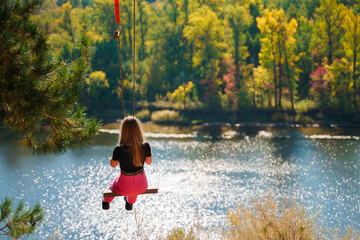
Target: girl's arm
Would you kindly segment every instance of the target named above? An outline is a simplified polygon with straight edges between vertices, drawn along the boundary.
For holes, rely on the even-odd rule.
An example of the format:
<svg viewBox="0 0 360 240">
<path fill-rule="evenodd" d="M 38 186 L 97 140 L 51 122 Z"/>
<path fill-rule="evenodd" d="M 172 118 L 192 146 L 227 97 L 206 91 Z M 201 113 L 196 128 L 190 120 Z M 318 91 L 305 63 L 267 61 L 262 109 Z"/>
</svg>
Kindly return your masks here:
<svg viewBox="0 0 360 240">
<path fill-rule="evenodd" d="M 113 160 L 111 157 L 110 162 L 111 167 L 115 168 L 118 164 L 120 162 Z"/>
<path fill-rule="evenodd" d="M 149 166 L 152 162 L 152 156 L 148 157 L 146 157 L 145 161 Z"/>
</svg>

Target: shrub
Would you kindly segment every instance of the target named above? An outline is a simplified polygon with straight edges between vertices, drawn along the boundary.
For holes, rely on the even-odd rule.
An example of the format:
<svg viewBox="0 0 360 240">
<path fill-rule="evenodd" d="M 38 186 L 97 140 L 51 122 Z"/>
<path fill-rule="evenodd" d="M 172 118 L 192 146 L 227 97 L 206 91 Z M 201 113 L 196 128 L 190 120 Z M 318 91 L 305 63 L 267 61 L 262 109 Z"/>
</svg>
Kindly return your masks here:
<svg viewBox="0 0 360 240">
<path fill-rule="evenodd" d="M 184 119 L 180 115 L 178 111 L 168 110 L 159 110 L 161 111 L 156 111 L 152 113 L 151 117 L 151 121 L 158 123 L 169 123 L 180 122 Z"/>
<path fill-rule="evenodd" d="M 169 240 L 193 240 L 200 239 L 194 235 L 194 229 L 189 230 L 191 231 L 186 232 L 184 229 L 180 228 L 176 228 L 172 230 L 170 234 L 168 234 L 166 239 Z"/>
<path fill-rule="evenodd" d="M 316 108 L 316 102 L 312 101 L 308 99 L 303 99 L 305 100 L 298 101 L 295 105 L 295 107 L 296 111 L 301 113 L 308 112 L 308 111 Z"/>
<path fill-rule="evenodd" d="M 147 109 L 142 109 L 141 111 L 136 114 L 137 119 L 138 118 L 142 121 L 146 121 L 150 120 L 150 111 Z"/>
<path fill-rule="evenodd" d="M 167 240 L 182 240 L 205 239 L 218 239 L 241 240 L 266 239 L 284 239 L 288 240 L 303 239 L 315 240 L 318 239 L 330 239 L 345 240 L 360 239 L 360 233 L 352 228 L 349 228 L 341 234 L 336 233 L 336 229 L 328 229 L 324 228 L 316 221 L 315 216 L 308 215 L 300 204 L 297 204 L 293 201 L 286 200 L 275 201 L 271 196 L 266 199 L 260 199 L 252 200 L 251 206 L 239 205 L 234 211 L 228 210 L 226 227 L 223 229 L 221 238 L 209 230 L 202 229 L 198 224 L 196 228 L 190 228 L 189 232 L 181 228 L 174 228 L 166 237 Z"/>
<path fill-rule="evenodd" d="M 308 124 L 312 124 L 316 123 L 313 119 L 308 116 L 300 115 L 302 114 L 297 114 L 296 117 L 296 122 L 300 124 L 306 125 Z"/>
<path fill-rule="evenodd" d="M 175 106 L 175 104 L 169 101 L 163 100 L 164 99 L 160 99 L 156 101 L 157 102 L 152 103 L 152 105 L 158 108 L 175 108 L 180 106 Z"/>
<path fill-rule="evenodd" d="M 286 120 L 286 115 L 279 112 L 277 112 L 273 114 L 271 120 L 275 122 L 285 122 Z"/>
<path fill-rule="evenodd" d="M 295 204 L 291 201 L 284 200 L 280 203 L 276 202 L 273 198 L 270 197 L 265 200 L 253 200 L 253 205 L 249 207 L 240 204 L 234 211 L 228 211 L 227 220 L 228 218 L 228 230 L 224 232 L 225 238 L 228 239 L 306 239 L 317 239 L 321 234 L 322 230 L 314 220 L 306 214 L 303 207 Z"/>
</svg>

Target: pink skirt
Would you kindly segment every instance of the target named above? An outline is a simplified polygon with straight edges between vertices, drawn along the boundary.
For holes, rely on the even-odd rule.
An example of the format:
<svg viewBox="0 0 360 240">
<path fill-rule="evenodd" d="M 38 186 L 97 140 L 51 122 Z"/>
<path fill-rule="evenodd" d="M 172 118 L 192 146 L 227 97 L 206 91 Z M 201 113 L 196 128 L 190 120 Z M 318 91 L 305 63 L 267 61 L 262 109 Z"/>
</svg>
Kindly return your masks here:
<svg viewBox="0 0 360 240">
<path fill-rule="evenodd" d="M 126 196 L 128 197 L 127 201 L 131 204 L 135 203 L 137 198 L 137 195 L 146 191 L 148 187 L 147 176 L 146 178 L 145 169 L 143 172 L 137 175 L 133 176 L 128 176 L 121 174 L 120 175 L 120 176 L 115 178 L 110 185 L 109 189 L 121 195 Z M 113 197 L 104 198 L 106 202 L 110 202 L 115 198 Z"/>
</svg>

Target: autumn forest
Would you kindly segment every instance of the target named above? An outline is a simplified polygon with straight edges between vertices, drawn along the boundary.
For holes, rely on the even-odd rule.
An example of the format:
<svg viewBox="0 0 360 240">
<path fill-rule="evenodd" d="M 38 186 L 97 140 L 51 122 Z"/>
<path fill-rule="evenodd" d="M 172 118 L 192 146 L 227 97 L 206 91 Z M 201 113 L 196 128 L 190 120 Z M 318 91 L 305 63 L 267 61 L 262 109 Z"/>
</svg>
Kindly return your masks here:
<svg viewBox="0 0 360 240">
<path fill-rule="evenodd" d="M 248 111 L 270 111 L 273 121 L 281 120 L 291 115 L 295 121 L 307 123 L 320 116 L 337 115 L 354 122 L 359 118 L 360 92 L 360 26 L 359 5 L 349 0 L 209 0 L 160 0 L 154 1 L 136 0 L 135 37 L 133 31 L 133 0 L 120 0 L 121 32 L 121 77 L 120 69 L 118 41 L 112 37 L 116 26 L 113 0 L 46 0 L 33 17 L 33 20 L 48 37 L 53 52 L 68 62 L 74 61 L 82 55 L 75 47 L 76 40 L 83 33 L 90 39 L 96 50 L 87 66 L 86 75 L 86 82 L 81 100 L 94 115 L 105 117 L 114 117 L 120 114 L 122 91 L 124 97 L 125 111 L 131 113 L 133 88 L 133 57 L 132 53 L 134 37 L 136 52 L 135 90 L 137 110 L 143 119 L 150 118 L 151 114 L 148 109 L 170 109 L 180 111 L 209 111 L 239 113 Z"/>
</svg>

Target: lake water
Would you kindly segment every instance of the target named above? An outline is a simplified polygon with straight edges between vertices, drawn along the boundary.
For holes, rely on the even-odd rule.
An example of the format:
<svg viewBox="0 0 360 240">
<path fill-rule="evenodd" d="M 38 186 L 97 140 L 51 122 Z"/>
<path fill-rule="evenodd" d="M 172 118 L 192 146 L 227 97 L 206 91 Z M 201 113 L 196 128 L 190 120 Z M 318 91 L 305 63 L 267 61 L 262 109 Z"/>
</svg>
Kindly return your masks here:
<svg viewBox="0 0 360 240">
<path fill-rule="evenodd" d="M 289 197 L 303 203 L 308 212 L 318 214 L 318 221 L 327 227 L 334 227 L 341 231 L 350 226 L 360 230 L 360 130 L 356 128 L 319 127 L 231 126 L 179 127 L 168 127 L 144 124 L 144 130 L 153 152 L 153 164 L 146 167 L 149 185 L 159 187 L 159 194 L 140 195 L 133 211 L 128 212 L 124 208 L 123 198 L 116 198 L 112 203 L 109 211 L 101 210 L 102 192 L 119 173 L 119 168 L 111 169 L 108 160 L 117 141 L 117 124 L 106 126 L 96 138 L 93 145 L 69 151 L 61 155 L 34 156 L 23 150 L 16 137 L 4 129 L 0 130 L 0 194 L 1 200 L 7 195 L 13 197 L 17 203 L 22 199 L 27 203 L 32 205 L 39 201 L 46 209 L 46 218 L 44 223 L 30 239 L 48 239 L 56 234 L 66 239 L 154 239 L 160 236 L 164 236 L 175 227 L 190 227 L 199 224 L 216 235 L 226 224 L 226 209 L 234 209 L 238 203 L 251 204 L 251 198 L 260 198 L 271 195 L 277 198 Z"/>
</svg>

